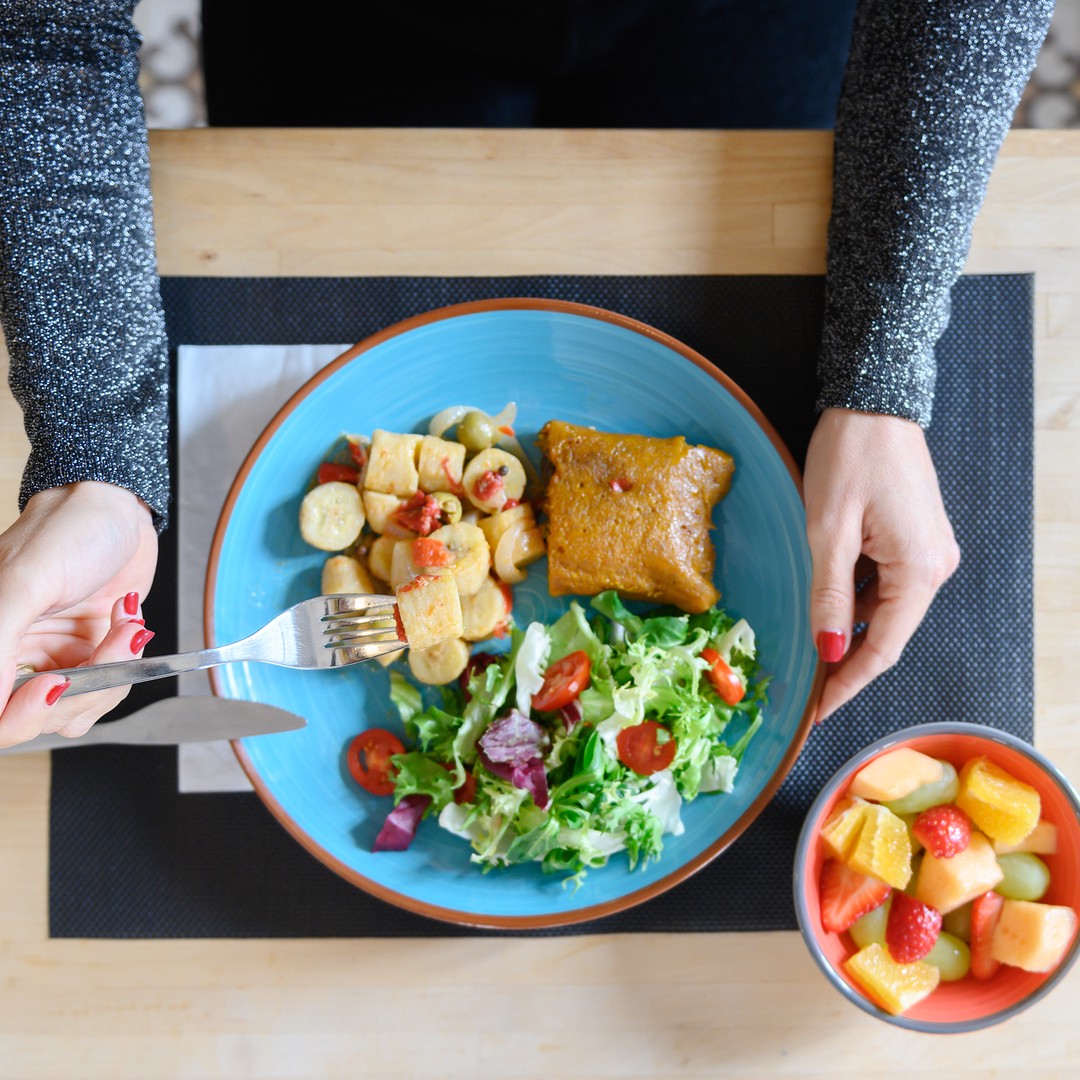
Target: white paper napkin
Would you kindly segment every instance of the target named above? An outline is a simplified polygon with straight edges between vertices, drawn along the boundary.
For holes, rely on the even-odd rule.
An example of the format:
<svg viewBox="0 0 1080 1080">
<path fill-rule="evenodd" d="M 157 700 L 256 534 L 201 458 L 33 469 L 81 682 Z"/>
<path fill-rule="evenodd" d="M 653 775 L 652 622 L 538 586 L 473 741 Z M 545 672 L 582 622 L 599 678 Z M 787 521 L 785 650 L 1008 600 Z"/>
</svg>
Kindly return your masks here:
<svg viewBox="0 0 1080 1080">
<path fill-rule="evenodd" d="M 181 652 L 204 647 L 202 615 L 206 566 L 216 523 L 234 477 L 257 438 L 282 405 L 315 372 L 350 346 L 340 345 L 260 346 L 179 346 L 178 354 L 177 398 L 180 502 L 175 513 L 179 552 L 178 593 L 179 645 Z M 227 741 L 184 745 L 179 748 L 179 788 L 180 792 L 249 791 L 250 786 Z M 210 683 L 205 672 L 180 677 L 180 694 L 211 694 Z"/>
</svg>

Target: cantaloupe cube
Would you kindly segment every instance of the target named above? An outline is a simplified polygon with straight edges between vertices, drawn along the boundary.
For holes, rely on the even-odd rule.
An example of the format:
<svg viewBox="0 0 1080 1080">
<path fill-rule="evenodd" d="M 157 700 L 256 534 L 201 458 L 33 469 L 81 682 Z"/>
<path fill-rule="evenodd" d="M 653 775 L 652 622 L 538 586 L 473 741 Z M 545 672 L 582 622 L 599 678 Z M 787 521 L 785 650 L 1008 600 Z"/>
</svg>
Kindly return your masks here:
<svg viewBox="0 0 1080 1080">
<path fill-rule="evenodd" d="M 973 832 L 967 848 L 948 858 L 937 858 L 929 851 L 924 852 L 915 888 L 915 898 L 943 913 L 947 914 L 995 887 L 1003 879 L 1004 875 L 989 840 L 980 832 Z"/>
<path fill-rule="evenodd" d="M 419 575 L 396 589 L 398 614 L 410 648 L 420 651 L 447 640 L 461 637 L 463 625 L 459 594 L 453 575 L 445 570 Z"/>
<path fill-rule="evenodd" d="M 842 861 L 847 862 L 857 843 L 862 829 L 866 820 L 867 812 L 871 804 L 861 799 L 844 799 L 837 805 L 829 819 L 821 830 L 821 837 L 830 854 Z"/>
<path fill-rule="evenodd" d="M 993 841 L 993 846 L 996 854 L 1028 853 L 1040 855 L 1047 854 L 1055 854 L 1057 850 L 1058 838 L 1057 827 L 1051 822 L 1044 820 L 1040 820 L 1033 830 L 1025 837 L 1016 844 L 1008 844 L 1001 841 Z"/>
<path fill-rule="evenodd" d="M 368 462 L 364 478 L 365 489 L 398 496 L 409 496 L 418 490 L 419 480 L 417 461 L 422 435 L 409 433 L 401 434 L 378 429 L 373 432 Z"/>
<path fill-rule="evenodd" d="M 893 1015 L 900 1015 L 925 998 L 939 985 L 941 969 L 924 961 L 902 964 L 895 961 L 884 946 L 878 943 L 873 943 L 858 951 L 844 963 L 844 968 L 877 1004 Z"/>
<path fill-rule="evenodd" d="M 464 444 L 430 435 L 423 435 L 420 440 L 417 465 L 419 489 L 425 492 L 431 493 L 443 491 L 460 492 L 466 452 Z"/>
<path fill-rule="evenodd" d="M 848 795 L 881 802 L 902 798 L 926 783 L 941 780 L 944 769 L 939 761 L 908 747 L 900 747 L 883 754 L 866 765 L 857 773 L 849 786 Z"/>
<path fill-rule="evenodd" d="M 1049 972 L 1059 964 L 1072 942 L 1077 926 L 1077 915 L 1071 907 L 1016 900 L 1005 900 L 991 943 L 991 956 L 1000 962 L 1031 972 Z"/>
<path fill-rule="evenodd" d="M 1034 788 L 1018 780 L 984 756 L 968 760 L 960 771 L 960 787 L 955 801 L 971 818 L 975 825 L 990 838 L 1009 844 L 1019 843 L 1033 830 L 1039 821 L 1041 805 L 1040 796 Z"/>
<path fill-rule="evenodd" d="M 912 855 L 909 834 L 904 821 L 880 804 L 867 803 L 863 825 L 847 860 L 847 865 L 856 872 L 875 877 L 898 889 L 904 889 L 911 876 L 911 861 Z"/>
</svg>

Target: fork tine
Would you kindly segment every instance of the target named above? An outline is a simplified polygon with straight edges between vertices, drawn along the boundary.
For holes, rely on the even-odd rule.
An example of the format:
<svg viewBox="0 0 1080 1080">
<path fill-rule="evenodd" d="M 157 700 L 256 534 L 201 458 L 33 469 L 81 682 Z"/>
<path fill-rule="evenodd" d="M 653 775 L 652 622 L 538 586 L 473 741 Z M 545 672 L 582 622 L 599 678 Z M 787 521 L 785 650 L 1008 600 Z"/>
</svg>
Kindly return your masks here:
<svg viewBox="0 0 1080 1080">
<path fill-rule="evenodd" d="M 345 665 L 374 658 L 378 656 L 402 650 L 406 647 L 406 643 L 396 640 L 377 641 L 358 645 L 330 645 L 326 647 L 335 649 L 335 660 L 339 656 L 344 658 Z"/>
<path fill-rule="evenodd" d="M 344 619 L 354 619 L 383 610 L 390 611 L 396 604 L 395 596 L 360 594 L 338 594 L 317 598 L 323 602 L 324 613 L 320 621 L 332 621 Z"/>
<path fill-rule="evenodd" d="M 396 625 L 391 612 L 375 613 L 359 616 L 354 615 L 337 617 L 324 617 L 321 621 L 325 624 L 322 631 L 324 636 L 348 629 L 356 628 L 361 629 L 372 627 L 381 626 L 385 629 L 393 630 Z"/>
<path fill-rule="evenodd" d="M 341 632 L 336 633 L 324 641 L 324 648 L 333 648 L 342 647 L 354 642 L 380 642 L 387 641 L 394 642 L 399 640 L 394 628 L 378 627 L 373 627 L 366 630 L 362 630 L 352 633 L 345 632 L 348 628 L 342 628 Z"/>
</svg>

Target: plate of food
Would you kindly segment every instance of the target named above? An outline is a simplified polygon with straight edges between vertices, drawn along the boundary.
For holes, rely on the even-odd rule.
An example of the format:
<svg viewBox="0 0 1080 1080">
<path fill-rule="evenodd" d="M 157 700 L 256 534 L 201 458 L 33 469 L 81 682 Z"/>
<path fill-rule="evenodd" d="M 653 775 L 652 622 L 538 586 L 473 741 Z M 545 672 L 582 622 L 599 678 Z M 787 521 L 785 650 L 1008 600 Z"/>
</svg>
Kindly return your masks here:
<svg viewBox="0 0 1080 1080">
<path fill-rule="evenodd" d="M 393 659 L 307 673 L 264 665 L 232 665 L 213 672 L 217 694 L 279 705 L 308 719 L 304 730 L 238 741 L 235 752 L 262 800 L 301 845 L 348 881 L 389 902 L 426 916 L 475 926 L 529 928 L 569 924 L 615 913 L 659 894 L 704 866 L 737 838 L 762 810 L 793 765 L 811 726 L 823 675 L 809 632 L 810 564 L 798 470 L 784 445 L 754 403 L 720 370 L 680 342 L 639 322 L 601 309 L 558 301 L 514 298 L 460 305 L 419 315 L 361 342 L 321 370 L 281 409 L 251 450 L 226 500 L 211 550 L 204 616 L 208 643 L 239 639 L 294 603 L 321 593 L 396 593 L 386 632 L 411 644 Z"/>
</svg>

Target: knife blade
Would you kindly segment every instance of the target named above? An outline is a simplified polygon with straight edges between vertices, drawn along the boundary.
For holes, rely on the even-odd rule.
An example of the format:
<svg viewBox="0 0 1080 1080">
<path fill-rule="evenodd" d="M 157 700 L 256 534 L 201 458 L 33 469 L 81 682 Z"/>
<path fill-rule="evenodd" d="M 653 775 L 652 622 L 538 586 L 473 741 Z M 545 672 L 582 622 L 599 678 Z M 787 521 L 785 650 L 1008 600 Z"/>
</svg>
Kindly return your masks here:
<svg viewBox="0 0 1080 1080">
<path fill-rule="evenodd" d="M 193 695 L 161 699 L 115 721 L 95 724 L 84 736 L 73 739 L 54 734 L 39 736 L 33 740 L 0 750 L 0 754 L 41 751 L 105 744 L 143 745 L 178 745 L 182 743 L 230 739 L 301 729 L 306 726 L 305 718 L 268 704 L 210 696 Z"/>
</svg>

